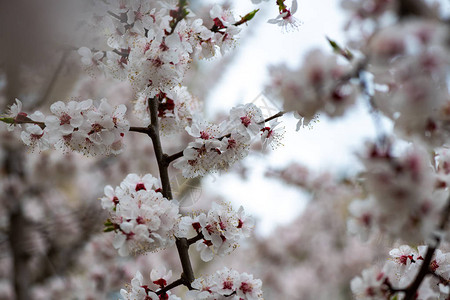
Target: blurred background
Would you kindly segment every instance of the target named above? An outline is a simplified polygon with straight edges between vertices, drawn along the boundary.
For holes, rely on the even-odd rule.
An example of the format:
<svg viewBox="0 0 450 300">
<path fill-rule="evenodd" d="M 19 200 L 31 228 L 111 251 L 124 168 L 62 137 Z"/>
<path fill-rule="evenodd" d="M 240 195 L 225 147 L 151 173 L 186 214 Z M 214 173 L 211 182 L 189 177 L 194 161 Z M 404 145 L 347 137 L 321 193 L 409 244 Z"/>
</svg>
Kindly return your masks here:
<svg viewBox="0 0 450 300">
<path fill-rule="evenodd" d="M 254 153 L 226 173 L 206 176 L 200 180 L 184 180 L 175 169 L 171 170 L 172 184 L 185 213 L 209 208 L 212 200 L 229 200 L 236 209 L 241 205 L 257 220 L 254 236 L 229 256 L 209 264 L 202 263 L 196 252 L 192 254 L 196 274 L 208 274 L 225 265 L 262 279 L 266 299 L 350 299 L 348 281 L 371 261 L 382 258 L 381 253 L 347 236 L 345 227 L 348 201 L 362 196 L 358 184 L 348 179 L 362 168 L 354 155 L 368 138 L 375 136 L 374 124 L 365 104 L 361 103 L 337 121 L 321 115 L 311 126 L 295 131 L 297 120 L 291 115 L 283 116 L 283 123 L 286 131 L 282 146 L 274 150 L 254 149 Z M 117 299 L 120 288 L 124 288 L 138 269 L 147 277 L 152 268 L 163 265 L 178 275 L 180 268 L 175 249 L 129 258 L 119 258 L 111 243 L 111 235 L 102 233 L 103 223 L 108 216 L 101 210 L 99 198 L 103 195 L 104 185 L 118 185 L 128 173 L 157 174 L 158 170 L 150 140 L 138 134 L 127 134 L 127 149 L 122 155 L 107 157 L 84 157 L 78 154 L 49 151 L 38 153 L 30 152 L 20 140 L 20 133 L 8 131 L 5 124 L 0 125 L 0 299 Z M 134 126 L 132 111 L 133 92 L 128 84 L 104 77 L 100 72 L 82 67 L 76 49 L 91 43 L 96 38 L 84 30 L 81 17 L 90 7 L 86 1 L 53 0 L 31 1 L 0 1 L 0 113 L 6 112 L 16 97 L 22 100 L 26 112 L 42 111 L 46 113 L 53 102 L 107 97 L 113 103 L 127 104 L 130 123 Z M 250 0 L 221 1 L 191 0 L 191 9 L 200 16 L 207 15 L 213 3 L 224 3 L 239 17 L 256 8 L 262 9 L 243 31 L 236 48 L 227 55 L 193 63 L 184 81 L 191 93 L 203 102 L 205 114 L 210 121 L 222 119 L 234 105 L 252 102 L 262 107 L 267 117 L 282 108 L 278 99 L 271 99 L 265 92 L 269 65 L 283 63 L 293 68 L 299 66 L 305 54 L 316 47 L 332 53 L 325 36 L 345 44 L 345 24 L 348 19 L 337 0 L 299 1 L 295 16 L 301 25 L 295 30 L 284 32 L 281 28 L 266 21 L 279 13 L 272 0 L 255 6 Z M 189 142 L 185 135 L 162 139 L 167 153 L 176 153 Z M 443 2 L 442 9 L 447 15 L 450 8 L 448 2 Z M 390 130 L 391 124 L 383 119 L 384 130 Z"/>
</svg>

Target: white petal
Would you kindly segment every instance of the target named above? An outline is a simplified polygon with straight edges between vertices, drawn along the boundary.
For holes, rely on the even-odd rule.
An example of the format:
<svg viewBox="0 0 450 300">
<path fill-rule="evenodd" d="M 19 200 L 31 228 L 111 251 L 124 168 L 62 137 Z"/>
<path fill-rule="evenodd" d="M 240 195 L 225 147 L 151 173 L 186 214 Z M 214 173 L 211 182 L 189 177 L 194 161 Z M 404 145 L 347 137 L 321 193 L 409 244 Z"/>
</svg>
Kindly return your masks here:
<svg viewBox="0 0 450 300">
<path fill-rule="evenodd" d="M 91 54 L 91 50 L 89 48 L 85 47 L 80 47 L 82 48 L 79 48 L 77 52 L 82 56 L 84 57 L 89 56 L 90 58 Z"/>
<path fill-rule="evenodd" d="M 297 0 L 293 0 L 291 8 L 291 15 L 293 15 L 297 10 L 298 9 L 298 5 Z"/>
</svg>

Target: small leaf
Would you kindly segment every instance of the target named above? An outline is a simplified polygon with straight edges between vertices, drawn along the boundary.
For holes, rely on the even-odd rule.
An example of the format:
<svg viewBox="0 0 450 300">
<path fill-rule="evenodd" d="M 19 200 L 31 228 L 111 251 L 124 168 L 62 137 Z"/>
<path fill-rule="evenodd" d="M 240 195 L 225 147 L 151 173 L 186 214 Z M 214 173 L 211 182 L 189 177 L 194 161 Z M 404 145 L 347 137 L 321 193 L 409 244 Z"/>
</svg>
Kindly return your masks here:
<svg viewBox="0 0 450 300">
<path fill-rule="evenodd" d="M 15 124 L 15 120 L 14 118 L 6 117 L 0 117 L 0 121 L 1 121 L 8 124 Z"/>
</svg>

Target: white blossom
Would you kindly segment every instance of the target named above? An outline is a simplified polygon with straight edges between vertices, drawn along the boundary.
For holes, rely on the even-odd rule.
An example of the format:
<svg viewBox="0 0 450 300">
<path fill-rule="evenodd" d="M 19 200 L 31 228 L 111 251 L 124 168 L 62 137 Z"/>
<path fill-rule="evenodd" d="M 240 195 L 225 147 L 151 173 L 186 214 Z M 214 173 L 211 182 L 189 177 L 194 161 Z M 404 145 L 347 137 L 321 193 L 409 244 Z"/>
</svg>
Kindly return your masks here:
<svg viewBox="0 0 450 300">
<path fill-rule="evenodd" d="M 179 208 L 178 203 L 174 200 L 170 201 L 162 196 L 160 192 L 159 184 L 158 180 L 151 175 L 147 174 L 141 177 L 136 174 L 129 174 L 122 182 L 119 186 L 114 189 L 110 186 L 105 187 L 105 196 L 101 198 L 103 208 L 108 210 L 110 214 L 110 220 L 105 224 L 108 231 L 114 231 L 114 248 L 116 248 L 121 256 L 126 256 L 131 253 L 152 251 L 173 245 L 175 241 L 174 236 L 175 228 L 179 218 Z"/>
</svg>

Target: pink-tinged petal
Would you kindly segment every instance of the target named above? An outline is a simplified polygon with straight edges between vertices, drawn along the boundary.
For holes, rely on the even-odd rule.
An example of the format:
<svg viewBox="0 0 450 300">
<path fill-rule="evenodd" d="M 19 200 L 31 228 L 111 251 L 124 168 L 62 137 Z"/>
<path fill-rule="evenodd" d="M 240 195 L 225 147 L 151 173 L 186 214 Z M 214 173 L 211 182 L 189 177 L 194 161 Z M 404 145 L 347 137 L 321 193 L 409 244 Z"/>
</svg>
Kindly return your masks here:
<svg viewBox="0 0 450 300">
<path fill-rule="evenodd" d="M 91 108 L 93 104 L 93 100 L 92 99 L 89 99 L 85 100 L 79 103 L 79 109 L 83 111 L 87 110 Z"/>
<path fill-rule="evenodd" d="M 66 111 L 66 107 L 64 102 L 60 101 L 56 101 L 58 102 L 53 103 L 50 107 L 51 112 L 57 115 L 59 115 L 64 112 Z"/>
<path fill-rule="evenodd" d="M 70 121 L 70 125 L 74 127 L 75 128 L 80 127 L 83 123 L 84 119 L 82 115 L 80 114 L 78 114 L 76 115 L 72 117 L 71 117 Z"/>
<path fill-rule="evenodd" d="M 98 109 L 102 114 L 109 115 L 109 116 L 112 115 L 113 111 L 113 110 L 112 106 L 108 103 L 106 98 L 102 98 L 104 99 L 101 99 L 101 103 Z"/>
<path fill-rule="evenodd" d="M 119 115 L 123 116 L 126 113 L 127 109 L 125 105 L 122 104 L 120 105 L 115 108 L 114 115 L 118 116 Z"/>
<path fill-rule="evenodd" d="M 114 247 L 114 248 L 118 249 L 119 248 L 125 243 L 126 239 L 126 235 L 120 233 L 115 235 L 112 243 Z"/>
</svg>

